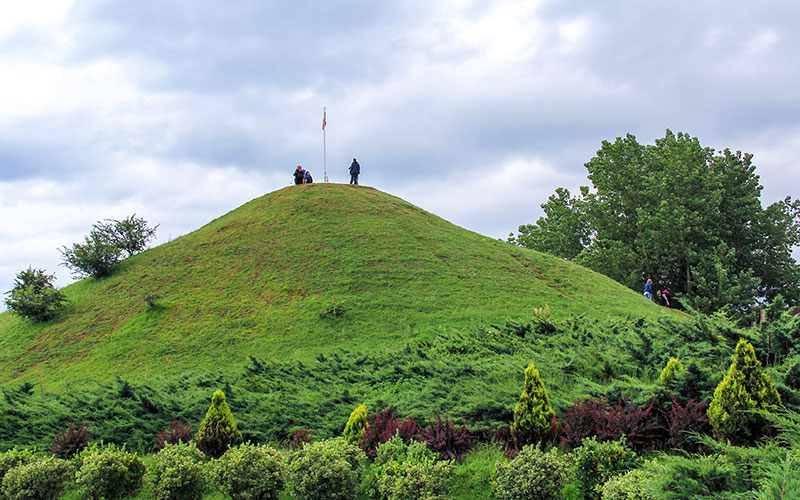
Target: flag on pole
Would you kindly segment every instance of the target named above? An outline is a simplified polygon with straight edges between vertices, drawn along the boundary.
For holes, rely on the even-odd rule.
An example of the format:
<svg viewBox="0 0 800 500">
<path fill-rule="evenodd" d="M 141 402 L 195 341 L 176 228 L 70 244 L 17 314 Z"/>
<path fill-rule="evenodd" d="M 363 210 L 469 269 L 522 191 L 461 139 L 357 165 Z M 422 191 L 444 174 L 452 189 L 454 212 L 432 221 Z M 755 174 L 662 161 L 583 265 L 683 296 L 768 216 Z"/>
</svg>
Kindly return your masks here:
<svg viewBox="0 0 800 500">
<path fill-rule="evenodd" d="M 326 111 L 325 109 L 323 113 L 322 130 L 324 131 L 326 127 Z"/>
</svg>

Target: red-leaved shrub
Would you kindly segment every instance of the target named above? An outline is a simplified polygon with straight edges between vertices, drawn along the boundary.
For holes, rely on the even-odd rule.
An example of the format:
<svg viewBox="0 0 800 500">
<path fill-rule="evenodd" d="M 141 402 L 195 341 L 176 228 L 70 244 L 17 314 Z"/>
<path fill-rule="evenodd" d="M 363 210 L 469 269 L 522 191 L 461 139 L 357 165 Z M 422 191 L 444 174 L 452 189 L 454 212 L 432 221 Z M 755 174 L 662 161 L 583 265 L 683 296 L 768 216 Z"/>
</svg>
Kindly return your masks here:
<svg viewBox="0 0 800 500">
<path fill-rule="evenodd" d="M 573 405 L 568 409 L 564 418 L 560 433 L 562 443 L 571 448 L 579 447 L 584 437 L 599 436 L 603 430 L 608 412 L 608 407 L 602 396 L 596 399 L 590 398 L 575 401 Z"/>
<path fill-rule="evenodd" d="M 90 431 L 90 427 L 87 423 L 83 423 L 76 429 L 73 423 L 69 423 L 67 429 L 62 433 L 56 433 L 54 437 L 54 442 L 51 448 L 51 454 L 58 458 L 67 459 L 71 458 L 88 445 L 89 441 L 94 437 Z"/>
<path fill-rule="evenodd" d="M 191 424 L 184 422 L 180 419 L 172 422 L 167 430 L 158 431 L 157 436 L 156 450 L 160 450 L 164 448 L 166 444 L 174 445 L 181 443 L 189 443 L 194 437 Z"/>
<path fill-rule="evenodd" d="M 446 460 L 451 459 L 456 459 L 466 452 L 473 448 L 473 438 L 463 423 L 460 427 L 456 427 L 454 420 L 446 416 L 444 421 L 441 419 L 440 412 L 437 411 L 436 420 L 430 419 L 427 428 L 423 430 L 422 436 L 426 444 L 429 449 L 440 454 L 441 458 Z"/>
<path fill-rule="evenodd" d="M 301 449 L 307 444 L 313 441 L 314 437 L 313 433 L 309 429 L 304 427 L 305 428 L 301 428 L 293 430 L 291 440 L 289 444 L 291 448 L 296 449 Z"/>
<path fill-rule="evenodd" d="M 361 443 L 362 450 L 371 458 L 375 458 L 377 447 L 393 438 L 397 433 L 406 444 L 414 440 L 420 440 L 423 429 L 421 425 L 412 417 L 407 417 L 404 419 L 396 418 L 394 410 L 384 410 L 371 415 L 368 421 L 368 426 L 364 433 Z"/>
<path fill-rule="evenodd" d="M 711 426 L 707 414 L 708 404 L 690 399 L 684 407 L 673 398 L 672 406 L 663 414 L 667 436 L 666 447 L 673 449 L 681 449 L 692 452 L 699 452 L 702 447 L 686 433 L 693 432 L 701 434 L 711 434 Z"/>
<path fill-rule="evenodd" d="M 583 437 L 596 436 L 599 441 L 615 441 L 625 434 L 628 445 L 635 449 L 655 448 L 659 443 L 663 428 L 659 424 L 652 404 L 646 407 L 638 406 L 624 397 L 620 398 L 615 405 L 608 405 L 602 396 L 595 399 L 577 401 L 567 412 L 561 432 L 561 441 L 569 447 L 579 446 Z"/>
</svg>

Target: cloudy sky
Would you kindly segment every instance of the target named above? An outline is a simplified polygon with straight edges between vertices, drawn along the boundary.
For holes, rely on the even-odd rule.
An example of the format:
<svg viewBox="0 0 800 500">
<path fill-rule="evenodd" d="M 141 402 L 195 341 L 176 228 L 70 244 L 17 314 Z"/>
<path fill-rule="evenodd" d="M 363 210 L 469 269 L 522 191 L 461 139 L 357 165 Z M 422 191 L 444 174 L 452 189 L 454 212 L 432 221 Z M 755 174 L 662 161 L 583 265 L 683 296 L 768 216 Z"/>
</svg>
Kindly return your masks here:
<svg viewBox="0 0 800 500">
<path fill-rule="evenodd" d="M 59 287 L 72 281 L 57 249 L 81 240 L 96 220 L 138 215 L 159 226 L 158 244 L 185 234 L 253 198 L 288 185 L 293 167 L 301 163 L 322 181 L 322 110 L 327 107 L 327 171 L 332 182 L 347 182 L 349 162 L 357 156 L 362 166 L 361 182 L 403 198 L 454 223 L 489 236 L 503 238 L 521 224 L 534 222 L 541 213 L 540 205 L 559 185 L 574 189 L 587 181 L 584 165 L 605 141 L 633 132 L 641 143 L 652 143 L 669 128 L 699 137 L 703 145 L 753 153 L 763 186 L 762 204 L 800 194 L 800 169 L 794 168 L 800 144 L 800 4 L 794 0 L 749 2 L 698 1 L 652 2 L 637 1 L 429 0 L 311 2 L 306 0 L 74 0 L 28 0 L 0 3 L 0 293 L 10 289 L 16 273 L 32 265 L 57 274 Z"/>
</svg>

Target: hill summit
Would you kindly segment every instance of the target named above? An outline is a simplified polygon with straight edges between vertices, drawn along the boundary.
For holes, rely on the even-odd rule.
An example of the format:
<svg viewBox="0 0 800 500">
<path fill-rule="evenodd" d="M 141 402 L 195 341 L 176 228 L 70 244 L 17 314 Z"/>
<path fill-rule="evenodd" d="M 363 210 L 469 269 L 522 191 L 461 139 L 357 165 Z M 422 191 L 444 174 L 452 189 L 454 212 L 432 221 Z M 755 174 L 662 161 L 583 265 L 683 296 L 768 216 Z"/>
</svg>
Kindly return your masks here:
<svg viewBox="0 0 800 500">
<path fill-rule="evenodd" d="M 23 321 L 9 313 L 0 314 L 0 383 L 31 381 L 54 390 L 82 380 L 107 380 L 119 375 L 143 377 L 233 365 L 254 356 L 263 359 L 309 359 L 322 351 L 337 347 L 366 350 L 401 348 L 408 340 L 430 337 L 440 330 L 472 328 L 516 318 L 529 318 L 535 308 L 547 308 L 556 318 L 582 314 L 597 318 L 659 315 L 661 309 L 612 280 L 574 264 L 465 230 L 398 198 L 368 187 L 331 184 L 286 187 L 251 201 L 191 233 L 125 260 L 114 275 L 100 280 L 88 278 L 64 288 L 70 304 L 58 318 L 41 325 Z"/>
</svg>

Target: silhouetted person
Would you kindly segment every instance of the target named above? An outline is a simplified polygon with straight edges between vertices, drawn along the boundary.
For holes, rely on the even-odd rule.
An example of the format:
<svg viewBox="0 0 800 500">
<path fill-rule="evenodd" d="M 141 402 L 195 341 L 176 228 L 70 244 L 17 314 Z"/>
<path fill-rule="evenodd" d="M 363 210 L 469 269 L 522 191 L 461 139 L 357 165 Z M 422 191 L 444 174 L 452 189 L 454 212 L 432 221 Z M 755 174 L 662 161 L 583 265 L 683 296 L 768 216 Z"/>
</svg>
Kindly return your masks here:
<svg viewBox="0 0 800 500">
<path fill-rule="evenodd" d="M 313 179 L 310 173 L 311 172 L 307 170 L 305 171 L 304 184 L 309 184 L 313 183 Z"/>
<path fill-rule="evenodd" d="M 293 174 L 294 175 L 294 179 L 295 185 L 300 185 L 304 183 L 305 176 L 305 172 L 299 164 Z"/>
<path fill-rule="evenodd" d="M 355 157 L 349 169 L 349 171 L 351 176 L 350 180 L 350 184 L 358 185 L 358 177 L 360 173 L 360 166 Z"/>
</svg>

